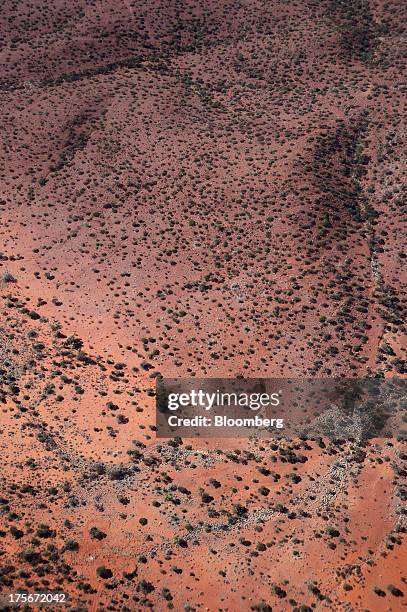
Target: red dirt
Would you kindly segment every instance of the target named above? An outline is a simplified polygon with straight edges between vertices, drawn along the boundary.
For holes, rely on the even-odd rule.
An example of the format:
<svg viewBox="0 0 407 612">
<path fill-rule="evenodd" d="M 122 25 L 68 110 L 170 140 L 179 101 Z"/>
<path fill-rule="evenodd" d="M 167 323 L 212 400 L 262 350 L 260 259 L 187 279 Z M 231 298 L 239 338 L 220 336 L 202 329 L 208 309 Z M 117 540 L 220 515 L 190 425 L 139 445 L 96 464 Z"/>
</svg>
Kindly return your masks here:
<svg viewBox="0 0 407 612">
<path fill-rule="evenodd" d="M 154 429 L 154 381 L 159 373 L 167 377 L 406 376 L 405 161 L 405 40 L 406 6 L 401 0 L 200 2 L 58 0 L 4 1 L 0 18 L 0 127 L 3 139 L 0 250 L 1 313 L 0 360 L 1 502 L 0 587 L 3 592 L 61 587 L 70 594 L 72 609 L 103 610 L 167 609 L 246 610 L 400 610 L 405 603 L 406 585 L 403 510 L 405 472 L 403 443 L 398 439 L 369 441 L 358 459 L 353 442 L 319 445 L 317 441 L 186 440 L 180 445 L 157 441 Z M 104 579 L 95 571 L 103 565 L 113 573 Z M 92 526 L 107 534 L 100 540 L 90 535 Z M 259 473 L 261 465 L 281 477 Z M 203 490 L 214 500 L 203 502 Z"/>
</svg>

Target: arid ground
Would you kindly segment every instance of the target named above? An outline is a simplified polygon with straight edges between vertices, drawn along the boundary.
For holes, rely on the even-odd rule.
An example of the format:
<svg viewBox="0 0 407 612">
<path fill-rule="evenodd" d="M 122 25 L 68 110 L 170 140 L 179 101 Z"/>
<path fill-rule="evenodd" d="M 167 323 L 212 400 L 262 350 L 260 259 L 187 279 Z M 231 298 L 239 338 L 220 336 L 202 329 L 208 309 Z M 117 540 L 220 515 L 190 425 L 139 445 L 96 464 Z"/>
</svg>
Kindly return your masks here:
<svg viewBox="0 0 407 612">
<path fill-rule="evenodd" d="M 399 611 L 407 605 L 407 556 L 405 547 L 406 451 L 403 435 L 363 442 L 319 439 L 157 440 L 155 430 L 155 383 L 157 377 L 406 377 L 407 274 L 406 269 L 406 119 L 407 4 L 402 0 L 70 0 L 3 0 L 0 13 L 0 126 L 2 141 L 0 164 L 0 591 L 4 594 L 22 589 L 33 592 L 59 589 L 68 593 L 70 610 L 283 611 Z"/>
</svg>

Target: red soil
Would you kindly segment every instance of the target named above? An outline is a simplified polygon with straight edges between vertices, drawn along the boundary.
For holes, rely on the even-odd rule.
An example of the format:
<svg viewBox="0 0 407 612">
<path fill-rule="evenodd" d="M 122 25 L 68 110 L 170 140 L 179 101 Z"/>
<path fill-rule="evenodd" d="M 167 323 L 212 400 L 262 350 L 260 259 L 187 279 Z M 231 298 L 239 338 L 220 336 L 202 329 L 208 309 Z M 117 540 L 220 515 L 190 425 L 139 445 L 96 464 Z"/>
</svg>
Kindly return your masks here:
<svg viewBox="0 0 407 612">
<path fill-rule="evenodd" d="M 405 376 L 406 326 L 404 100 L 406 6 L 400 0 L 259 2 L 242 3 L 79 0 L 5 2 L 0 17 L 0 127 L 3 137 L 0 254 L 1 307 L 0 368 L 2 475 L 0 588 L 4 591 L 61 587 L 69 593 L 75 609 L 152 609 L 273 610 L 399 610 L 405 602 L 405 551 L 403 547 L 403 447 L 399 439 L 370 441 L 358 459 L 350 442 L 321 448 L 316 441 L 185 440 L 180 446 L 157 442 L 154 430 L 154 381 L 159 372 L 165 376 Z M 104 579 L 96 573 L 104 565 L 113 575 Z M 93 526 L 107 535 L 95 539 Z"/>
</svg>

